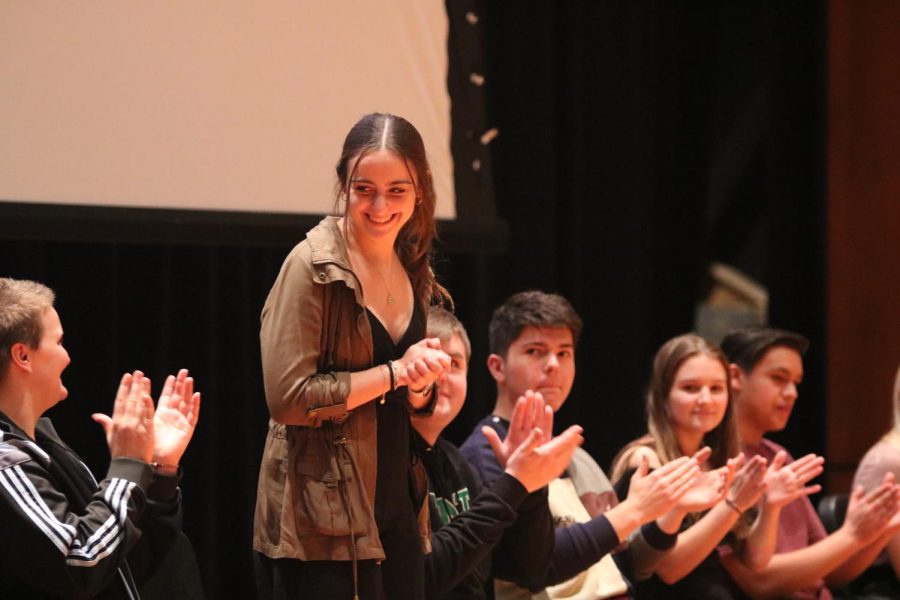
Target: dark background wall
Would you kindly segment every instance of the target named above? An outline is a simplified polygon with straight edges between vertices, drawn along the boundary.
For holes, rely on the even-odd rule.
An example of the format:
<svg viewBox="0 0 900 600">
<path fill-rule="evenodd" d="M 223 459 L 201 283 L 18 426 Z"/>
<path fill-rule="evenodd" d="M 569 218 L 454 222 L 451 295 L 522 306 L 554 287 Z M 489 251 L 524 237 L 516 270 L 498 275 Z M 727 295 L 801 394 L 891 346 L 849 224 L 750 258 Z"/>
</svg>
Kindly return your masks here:
<svg viewBox="0 0 900 600">
<path fill-rule="evenodd" d="M 829 464 L 828 483 L 832 489 L 849 489 L 857 461 L 873 442 L 891 427 L 893 382 L 900 360 L 900 163 L 900 63 L 895 58 L 900 52 L 900 4 L 886 0 L 869 0 L 859 3 L 842 1 L 830 4 L 829 26 L 828 157 L 828 295 L 827 326 L 829 345 L 827 366 L 828 414 L 827 444 Z"/>
<path fill-rule="evenodd" d="M 737 265 L 769 288 L 771 323 L 803 332 L 813 340 L 801 400 L 783 440 L 797 452 L 825 452 L 826 261 L 825 141 L 826 123 L 826 6 L 822 3 L 484 2 L 477 8 L 487 61 L 485 88 L 489 123 L 500 131 L 491 146 L 498 216 L 507 221 L 511 238 L 504 253 L 483 253 L 478 246 L 439 250 L 435 269 L 452 293 L 474 343 L 469 402 L 447 435 L 458 442 L 493 404 L 493 386 L 483 366 L 489 312 L 515 290 L 538 288 L 567 295 L 587 324 L 578 353 L 579 377 L 558 421 L 585 425 L 587 449 L 605 466 L 621 446 L 644 430 L 642 394 L 653 352 L 666 339 L 692 328 L 695 304 L 705 295 L 705 270 L 712 260 Z M 226 243 L 149 244 L 65 242 L 42 239 L 0 239 L 0 274 L 43 281 L 55 289 L 73 363 L 64 375 L 71 397 L 50 413 L 63 435 L 101 473 L 108 459 L 100 430 L 86 415 L 109 408 L 121 372 L 142 367 L 157 383 L 180 366 L 190 367 L 204 396 L 200 426 L 185 460 L 185 529 L 195 544 L 209 597 L 252 597 L 250 537 L 257 471 L 266 425 L 257 342 L 259 309 L 291 244 L 236 238 Z"/>
</svg>

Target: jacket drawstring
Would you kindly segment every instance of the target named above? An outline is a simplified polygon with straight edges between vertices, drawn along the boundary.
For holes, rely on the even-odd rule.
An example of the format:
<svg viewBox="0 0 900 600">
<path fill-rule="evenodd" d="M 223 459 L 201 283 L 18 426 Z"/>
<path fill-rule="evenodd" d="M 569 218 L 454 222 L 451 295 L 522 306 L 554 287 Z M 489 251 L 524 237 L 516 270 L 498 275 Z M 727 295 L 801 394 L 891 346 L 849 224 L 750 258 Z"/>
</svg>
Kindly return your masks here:
<svg viewBox="0 0 900 600">
<path fill-rule="evenodd" d="M 341 497 L 347 513 L 351 543 L 353 586 L 354 591 L 353 600 L 359 600 L 358 583 L 358 565 L 357 552 L 354 529 L 352 506 L 348 496 L 347 482 L 340 461 L 337 456 L 338 461 L 337 465 L 340 475 L 340 481 Z M 335 446 L 337 446 L 350 458 L 349 452 L 346 446 L 349 442 L 346 436 L 340 435 L 334 439 Z"/>
</svg>

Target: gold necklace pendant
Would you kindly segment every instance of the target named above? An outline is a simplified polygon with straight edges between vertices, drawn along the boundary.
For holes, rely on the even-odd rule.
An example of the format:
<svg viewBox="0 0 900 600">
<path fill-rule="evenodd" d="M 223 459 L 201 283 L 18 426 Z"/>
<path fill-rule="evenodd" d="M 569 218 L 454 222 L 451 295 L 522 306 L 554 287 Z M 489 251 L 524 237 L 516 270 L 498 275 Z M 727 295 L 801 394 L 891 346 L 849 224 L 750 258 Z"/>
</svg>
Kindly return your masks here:
<svg viewBox="0 0 900 600">
<path fill-rule="evenodd" d="M 388 305 L 393 305 L 396 301 L 396 300 L 392 293 L 393 265 L 393 256 L 389 268 L 389 275 L 386 281 L 381 270 L 375 269 L 385 286 L 387 293 L 386 300 Z"/>
</svg>

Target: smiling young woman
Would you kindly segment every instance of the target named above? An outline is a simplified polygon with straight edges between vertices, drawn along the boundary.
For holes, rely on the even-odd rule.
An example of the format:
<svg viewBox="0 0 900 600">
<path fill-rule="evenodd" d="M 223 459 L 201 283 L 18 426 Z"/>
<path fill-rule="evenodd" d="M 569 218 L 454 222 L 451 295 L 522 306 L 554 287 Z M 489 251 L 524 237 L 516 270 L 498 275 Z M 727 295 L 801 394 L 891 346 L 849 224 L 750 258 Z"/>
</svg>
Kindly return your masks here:
<svg viewBox="0 0 900 600">
<path fill-rule="evenodd" d="M 685 455 L 689 456 L 705 445 L 713 450 L 706 467 L 724 473 L 723 493 L 698 513 L 681 515 L 682 523 L 677 544 L 659 562 L 654 576 L 635 585 L 636 598 L 702 597 L 717 600 L 735 600 L 744 597 L 721 565 L 716 547 L 734 545 L 737 559 L 749 561 L 764 554 L 765 536 L 774 531 L 774 522 L 749 534 L 744 517 L 762 495 L 766 461 L 757 458 L 743 465 L 735 475 L 736 461 L 731 460 L 738 452 L 737 434 L 730 398 L 728 362 L 719 347 L 696 335 L 688 334 L 673 338 L 661 346 L 654 359 L 647 395 L 648 433 L 625 447 L 614 460 L 613 481 L 628 481 L 628 474 L 645 459 L 653 467 L 658 467 Z"/>
<path fill-rule="evenodd" d="M 260 474 L 254 532 L 260 597 L 373 598 L 419 599 L 424 596 L 424 553 L 428 543 L 426 494 L 421 464 L 411 459 L 409 411 L 427 409 L 433 399 L 433 382 L 450 367 L 450 359 L 440 348 L 440 340 L 424 338 L 427 309 L 431 303 L 449 301 L 449 294 L 436 282 L 430 267 L 431 246 L 435 235 L 433 185 L 421 137 L 407 120 L 388 114 L 369 114 L 356 123 L 346 137 L 337 167 L 336 206 L 343 215 L 324 218 L 287 257 L 262 311 L 261 346 L 266 396 L 271 418 Z"/>
</svg>

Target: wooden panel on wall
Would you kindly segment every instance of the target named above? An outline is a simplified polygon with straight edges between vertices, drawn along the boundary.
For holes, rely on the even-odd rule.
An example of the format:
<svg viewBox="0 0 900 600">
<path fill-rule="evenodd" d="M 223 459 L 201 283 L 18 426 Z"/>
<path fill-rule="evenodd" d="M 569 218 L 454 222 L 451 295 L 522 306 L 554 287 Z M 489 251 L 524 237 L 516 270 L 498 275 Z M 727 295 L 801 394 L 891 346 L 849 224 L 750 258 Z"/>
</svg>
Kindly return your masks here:
<svg viewBox="0 0 900 600">
<path fill-rule="evenodd" d="M 828 491 L 848 491 L 855 466 L 867 448 L 889 429 L 891 421 L 891 399 L 894 376 L 900 360 L 900 59 L 900 2 L 889 0 L 832 0 L 829 7 L 828 218 L 828 428 L 827 441 Z"/>
</svg>

